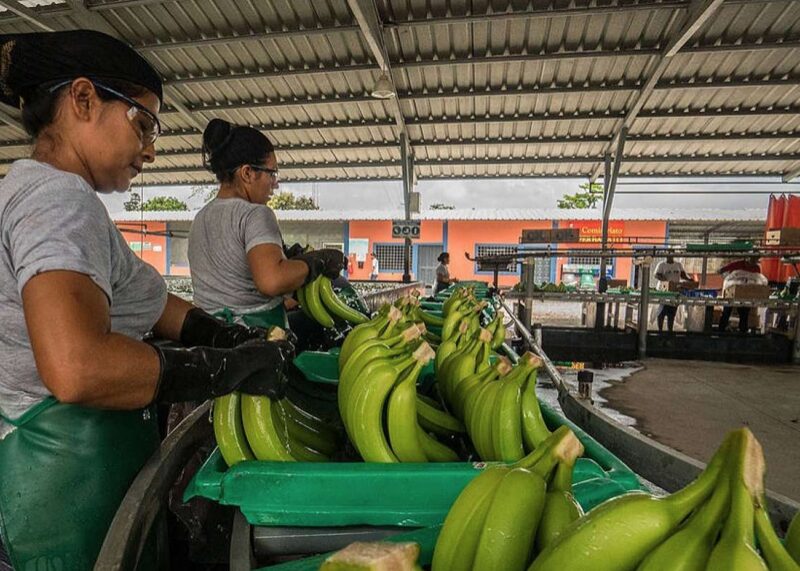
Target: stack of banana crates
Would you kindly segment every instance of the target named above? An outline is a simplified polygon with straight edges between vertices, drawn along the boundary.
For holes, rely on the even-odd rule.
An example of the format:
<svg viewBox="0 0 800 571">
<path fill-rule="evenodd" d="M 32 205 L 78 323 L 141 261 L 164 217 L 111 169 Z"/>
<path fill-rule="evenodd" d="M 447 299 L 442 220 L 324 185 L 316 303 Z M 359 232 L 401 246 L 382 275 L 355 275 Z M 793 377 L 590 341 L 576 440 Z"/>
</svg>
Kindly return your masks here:
<svg viewBox="0 0 800 571">
<path fill-rule="evenodd" d="M 490 463 L 482 462 L 466 435 L 454 435 L 449 445 L 458 453 L 460 461 L 429 463 L 367 463 L 362 461 L 351 443 L 344 437 L 341 449 L 331 454 L 329 462 L 295 461 L 275 462 L 246 460 L 229 467 L 218 449 L 213 452 L 187 488 L 184 500 L 200 497 L 238 508 L 249 526 L 252 553 L 239 554 L 238 560 L 253 561 L 263 569 L 282 571 L 317 570 L 329 552 L 342 548 L 354 541 L 413 541 L 420 545 L 419 564 L 429 566 L 435 544 L 445 516 L 464 487 Z M 573 492 L 583 509 L 588 510 L 610 498 L 641 487 L 640 481 L 632 471 L 600 444 L 545 403 L 540 402 L 542 417 L 550 431 L 565 425 L 572 429 L 585 448 L 584 456 L 578 459 L 573 472 Z M 337 404 L 338 352 L 338 348 L 327 352 L 300 353 L 295 362 L 307 379 L 290 385 L 289 399 L 334 426 L 341 425 Z M 423 398 L 433 396 L 434 370 L 432 361 L 421 372 L 416 390 Z M 455 288 L 449 288 L 434 298 L 420 301 L 426 311 L 435 315 Z M 476 296 L 488 299 L 489 319 L 495 307 L 487 284 L 469 283 Z M 514 362 L 519 357 L 504 343 L 500 349 Z"/>
</svg>

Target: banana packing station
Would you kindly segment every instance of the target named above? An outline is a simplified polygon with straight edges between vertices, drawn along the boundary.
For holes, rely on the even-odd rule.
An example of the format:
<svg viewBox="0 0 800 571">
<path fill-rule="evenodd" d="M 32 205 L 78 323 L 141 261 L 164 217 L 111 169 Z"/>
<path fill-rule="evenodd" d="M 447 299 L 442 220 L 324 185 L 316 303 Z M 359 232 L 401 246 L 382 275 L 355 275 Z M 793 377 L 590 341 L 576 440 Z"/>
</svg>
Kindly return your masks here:
<svg viewBox="0 0 800 571">
<path fill-rule="evenodd" d="M 405 571 L 800 571 L 800 0 L 0 0 L 0 315 L 0 570 Z M 573 178 L 598 185 L 600 209 L 548 209 L 531 185 L 529 206 L 423 210 L 419 199 L 426 181 L 528 181 Z M 281 182 L 402 183 L 403 207 L 356 211 L 345 194 L 338 210 L 275 210 L 264 205 Z M 713 185 L 722 196 L 744 182 L 762 190 L 764 209 L 734 209 L 724 196 L 708 210 L 615 207 L 616 194 L 663 195 L 665 185 Z M 123 179 L 140 195 L 169 187 L 219 187 L 216 197 L 199 211 L 93 211 L 95 192 L 119 191 Z M 52 367 L 80 371 L 91 386 L 64 389 Z M 98 342 L 89 351 L 74 349 L 89 330 Z M 41 291 L 57 292 L 58 300 L 41 310 Z M 126 174 L 106 183 L 101 172 L 120 170 Z M 46 199 L 50 179 L 61 193 Z"/>
</svg>

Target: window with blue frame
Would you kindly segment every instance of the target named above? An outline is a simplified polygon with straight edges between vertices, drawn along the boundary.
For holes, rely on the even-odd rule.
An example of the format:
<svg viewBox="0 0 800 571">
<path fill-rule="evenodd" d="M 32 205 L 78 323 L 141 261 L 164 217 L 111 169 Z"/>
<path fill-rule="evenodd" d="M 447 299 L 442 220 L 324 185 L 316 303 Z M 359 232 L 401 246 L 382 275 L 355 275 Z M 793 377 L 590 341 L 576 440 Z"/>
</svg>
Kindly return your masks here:
<svg viewBox="0 0 800 571">
<path fill-rule="evenodd" d="M 478 258 L 488 256 L 516 254 L 518 250 L 518 244 L 475 244 L 474 257 Z M 500 268 L 500 274 L 519 274 L 518 263 L 515 261 L 511 261 L 504 267 Z M 493 273 L 495 266 L 492 264 L 484 264 L 476 263 L 474 272 L 478 274 Z"/>
<path fill-rule="evenodd" d="M 378 260 L 380 272 L 393 273 L 404 272 L 404 244 L 400 243 L 378 243 L 373 245 L 373 253 Z M 411 268 L 414 264 L 414 251 L 412 247 L 411 254 Z"/>
</svg>

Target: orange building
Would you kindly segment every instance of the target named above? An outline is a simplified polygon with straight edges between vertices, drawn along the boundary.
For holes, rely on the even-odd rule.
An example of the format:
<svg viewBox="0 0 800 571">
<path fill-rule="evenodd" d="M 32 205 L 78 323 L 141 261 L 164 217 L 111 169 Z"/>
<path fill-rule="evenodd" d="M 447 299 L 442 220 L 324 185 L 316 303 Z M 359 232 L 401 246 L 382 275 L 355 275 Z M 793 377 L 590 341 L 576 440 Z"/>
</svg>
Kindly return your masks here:
<svg viewBox="0 0 800 571">
<path fill-rule="evenodd" d="M 424 212 L 413 217 L 420 222 L 420 234 L 412 243 L 410 268 L 413 279 L 433 283 L 438 254 L 446 250 L 451 254 L 450 275 L 463 280 L 493 280 L 493 271 L 466 258 L 514 252 L 520 247 L 531 249 L 550 247 L 555 250 L 595 248 L 599 245 L 601 230 L 598 212 L 550 209 L 532 210 L 445 210 Z M 349 277 L 354 280 L 369 280 L 374 257 L 378 259 L 378 280 L 401 281 L 403 274 L 404 239 L 392 237 L 392 220 L 402 219 L 402 213 L 379 211 L 276 211 L 287 244 L 298 242 L 317 248 L 330 247 L 341 248 L 350 261 Z M 187 275 L 189 270 L 186 257 L 188 232 L 195 212 L 125 212 L 114 217 L 132 248 L 164 275 Z M 714 226 L 720 220 L 752 221 L 764 218 L 751 211 L 718 211 L 696 214 L 635 210 L 618 210 L 609 225 L 609 240 L 624 248 L 636 248 L 637 244 L 666 244 L 670 237 L 670 227 L 678 228 L 683 224 Z M 568 282 L 577 280 L 582 272 L 599 275 L 599 258 L 558 256 L 550 258 L 537 258 L 535 277 L 537 282 Z M 579 242 L 520 246 L 522 230 L 535 229 L 542 230 L 577 228 Z M 610 260 L 607 268 L 608 276 L 632 283 L 633 269 L 630 257 Z M 499 285 L 509 287 L 520 281 L 520 267 L 512 264 L 499 273 Z"/>
</svg>

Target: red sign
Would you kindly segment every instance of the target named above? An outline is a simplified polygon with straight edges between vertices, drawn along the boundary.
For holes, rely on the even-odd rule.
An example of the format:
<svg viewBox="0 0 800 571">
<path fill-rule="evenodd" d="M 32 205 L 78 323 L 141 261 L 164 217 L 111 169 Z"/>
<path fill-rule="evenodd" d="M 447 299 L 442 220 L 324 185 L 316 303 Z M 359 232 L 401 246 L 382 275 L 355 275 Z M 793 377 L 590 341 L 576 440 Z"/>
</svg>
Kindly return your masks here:
<svg viewBox="0 0 800 571">
<path fill-rule="evenodd" d="M 601 221 L 571 221 L 565 223 L 567 228 L 578 228 L 579 232 L 579 243 L 600 243 L 602 239 L 602 225 Z M 609 221 L 608 232 L 608 243 L 623 242 L 624 232 L 624 221 Z"/>
</svg>

